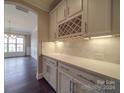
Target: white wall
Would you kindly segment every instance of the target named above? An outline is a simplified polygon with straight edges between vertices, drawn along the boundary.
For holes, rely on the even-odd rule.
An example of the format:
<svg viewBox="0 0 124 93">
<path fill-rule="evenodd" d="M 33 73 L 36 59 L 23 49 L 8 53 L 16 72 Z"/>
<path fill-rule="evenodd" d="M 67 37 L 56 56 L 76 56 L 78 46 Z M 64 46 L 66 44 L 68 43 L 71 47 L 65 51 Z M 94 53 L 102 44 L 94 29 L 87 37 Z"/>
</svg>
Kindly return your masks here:
<svg viewBox="0 0 124 93">
<path fill-rule="evenodd" d="M 26 56 L 30 56 L 31 54 L 31 35 L 25 35 L 25 54 Z"/>
<path fill-rule="evenodd" d="M 37 38 L 38 40 L 37 33 L 37 29 L 36 29 L 32 31 L 31 36 L 31 56 L 36 60 L 38 60 L 38 49 L 37 51 L 38 47 L 37 41 L 38 43 Z"/>
</svg>

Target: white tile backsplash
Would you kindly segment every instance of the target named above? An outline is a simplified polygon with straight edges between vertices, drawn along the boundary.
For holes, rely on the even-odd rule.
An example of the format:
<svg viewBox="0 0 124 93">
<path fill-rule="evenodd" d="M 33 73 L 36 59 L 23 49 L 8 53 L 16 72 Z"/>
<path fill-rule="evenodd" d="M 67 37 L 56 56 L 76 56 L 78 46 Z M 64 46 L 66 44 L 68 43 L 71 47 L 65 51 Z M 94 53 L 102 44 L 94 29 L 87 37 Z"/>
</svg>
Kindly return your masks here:
<svg viewBox="0 0 124 93">
<path fill-rule="evenodd" d="M 42 52 L 49 53 L 59 53 L 66 54 L 70 55 L 83 57 L 93 59 L 99 60 L 106 61 L 119 64 L 120 62 L 120 38 L 118 37 L 111 37 L 113 38 L 108 38 L 96 39 L 88 40 L 80 39 L 76 39 L 61 41 L 60 43 L 58 42 L 43 42 L 42 47 Z"/>
</svg>

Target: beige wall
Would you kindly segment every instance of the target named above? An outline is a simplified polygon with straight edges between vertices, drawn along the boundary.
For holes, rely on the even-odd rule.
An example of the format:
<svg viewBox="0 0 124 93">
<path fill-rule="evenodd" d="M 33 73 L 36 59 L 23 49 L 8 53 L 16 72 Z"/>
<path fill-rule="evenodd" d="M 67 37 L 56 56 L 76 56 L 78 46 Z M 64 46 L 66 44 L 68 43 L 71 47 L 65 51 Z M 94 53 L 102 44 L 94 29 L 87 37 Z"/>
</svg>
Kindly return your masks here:
<svg viewBox="0 0 124 93">
<path fill-rule="evenodd" d="M 23 5 L 27 7 L 37 13 L 38 17 L 38 34 L 37 32 L 38 35 L 37 40 L 38 38 L 37 43 L 38 44 L 37 47 L 38 45 L 37 50 L 38 54 L 37 52 L 38 57 L 36 58 L 38 58 L 38 62 L 37 67 L 38 65 L 37 73 L 42 73 L 42 64 L 39 59 L 40 53 L 41 55 L 41 49 L 40 51 L 41 45 L 41 41 L 48 41 L 48 28 L 49 30 L 48 26 L 49 28 L 48 23 L 49 17 L 48 13 L 40 9 L 35 7 L 28 3 L 22 0 L 5 0 L 5 4 L 7 2 L 11 3 L 15 3 Z"/>
<path fill-rule="evenodd" d="M 73 39 L 65 41 L 57 42 L 44 42 L 42 45 L 43 54 L 44 53 L 60 53 L 70 55 L 76 56 L 83 57 L 91 59 L 93 59 L 105 61 L 119 64 L 120 62 L 120 38 L 118 37 L 114 38 L 110 38 L 98 39 L 87 40 L 79 39 Z"/>
</svg>

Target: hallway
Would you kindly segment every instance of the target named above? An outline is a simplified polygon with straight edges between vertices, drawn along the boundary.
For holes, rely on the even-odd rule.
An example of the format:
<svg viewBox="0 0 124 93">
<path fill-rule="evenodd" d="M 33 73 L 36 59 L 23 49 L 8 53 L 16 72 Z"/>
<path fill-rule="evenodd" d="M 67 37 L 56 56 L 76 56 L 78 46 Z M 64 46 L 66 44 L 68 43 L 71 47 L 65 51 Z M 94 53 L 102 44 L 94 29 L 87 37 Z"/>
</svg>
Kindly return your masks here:
<svg viewBox="0 0 124 93">
<path fill-rule="evenodd" d="M 30 57 L 20 57 L 16 58 L 9 58 L 5 59 L 5 93 L 55 93 L 55 92 L 44 79 L 42 79 L 38 81 L 37 82 L 36 75 L 36 65 L 32 58 Z"/>
</svg>

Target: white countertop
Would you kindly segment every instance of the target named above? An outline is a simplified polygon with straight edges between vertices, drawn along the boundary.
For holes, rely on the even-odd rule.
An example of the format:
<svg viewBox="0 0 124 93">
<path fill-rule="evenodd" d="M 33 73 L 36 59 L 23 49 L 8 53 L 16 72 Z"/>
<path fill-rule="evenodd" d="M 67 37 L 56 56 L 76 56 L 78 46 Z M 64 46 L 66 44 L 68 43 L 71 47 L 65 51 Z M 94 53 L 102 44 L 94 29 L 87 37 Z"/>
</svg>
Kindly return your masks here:
<svg viewBox="0 0 124 93">
<path fill-rule="evenodd" d="M 120 78 L 120 64 L 118 64 L 102 61 L 96 60 L 84 58 L 83 57 L 69 56 L 71 55 L 58 54 L 54 53 L 54 54 L 43 53 L 45 54 L 41 54 L 55 59 L 56 59 L 72 65 L 76 65 L 75 66 L 83 68 L 97 73 L 103 74 L 103 75 L 111 77 L 119 80 Z"/>
</svg>

